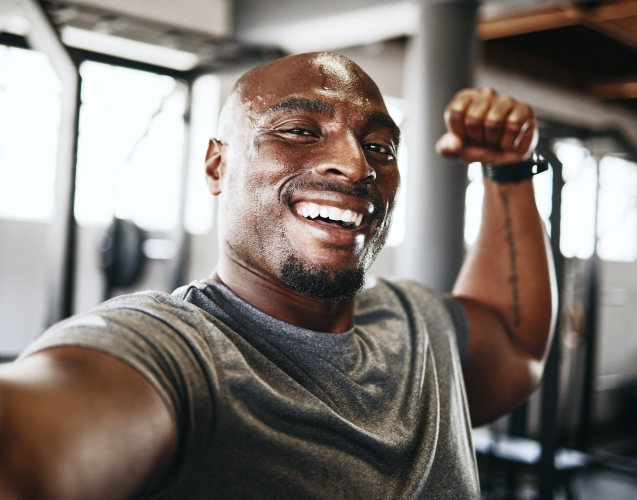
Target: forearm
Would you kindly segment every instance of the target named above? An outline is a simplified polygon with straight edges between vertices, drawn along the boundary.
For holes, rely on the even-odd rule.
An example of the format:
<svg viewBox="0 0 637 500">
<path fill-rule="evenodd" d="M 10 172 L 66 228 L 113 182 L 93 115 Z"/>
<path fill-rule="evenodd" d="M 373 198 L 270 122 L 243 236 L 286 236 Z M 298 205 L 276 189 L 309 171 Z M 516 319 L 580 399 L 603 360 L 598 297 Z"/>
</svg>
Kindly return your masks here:
<svg viewBox="0 0 637 500">
<path fill-rule="evenodd" d="M 33 498 L 45 498 L 36 473 L 36 461 L 31 449 L 25 442 L 21 444 L 23 436 L 23 429 L 15 425 L 15 414 L 11 410 L 15 403 L 11 388 L 0 379 L 0 499 L 21 500 Z"/>
<path fill-rule="evenodd" d="M 485 191 L 481 229 L 475 244 L 470 251 L 453 290 L 454 295 L 468 298 L 488 307 L 500 317 L 513 344 L 536 360 L 542 360 L 546 354 L 555 314 L 555 281 L 548 239 L 535 204 L 532 181 L 528 180 L 519 183 L 499 184 L 485 179 Z"/>
<path fill-rule="evenodd" d="M 176 450 L 176 427 L 167 408 L 156 391 L 139 373 L 115 358 L 94 350 L 77 347 L 65 346 L 38 352 L 17 363 L 0 368 L 0 498 L 31 499 L 128 498 L 156 482 L 169 467 Z"/>
</svg>

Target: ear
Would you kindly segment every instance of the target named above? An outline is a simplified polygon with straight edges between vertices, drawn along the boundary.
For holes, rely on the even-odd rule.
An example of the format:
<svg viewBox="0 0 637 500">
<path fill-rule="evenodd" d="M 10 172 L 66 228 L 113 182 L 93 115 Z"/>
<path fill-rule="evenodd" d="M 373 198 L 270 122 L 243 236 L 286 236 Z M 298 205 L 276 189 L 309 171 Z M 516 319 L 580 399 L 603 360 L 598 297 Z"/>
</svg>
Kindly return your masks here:
<svg viewBox="0 0 637 500">
<path fill-rule="evenodd" d="M 224 144 L 216 139 L 210 139 L 208 149 L 206 154 L 205 169 L 206 180 L 210 191 L 215 196 L 221 194 L 221 189 L 222 179 L 225 172 L 225 159 Z"/>
</svg>

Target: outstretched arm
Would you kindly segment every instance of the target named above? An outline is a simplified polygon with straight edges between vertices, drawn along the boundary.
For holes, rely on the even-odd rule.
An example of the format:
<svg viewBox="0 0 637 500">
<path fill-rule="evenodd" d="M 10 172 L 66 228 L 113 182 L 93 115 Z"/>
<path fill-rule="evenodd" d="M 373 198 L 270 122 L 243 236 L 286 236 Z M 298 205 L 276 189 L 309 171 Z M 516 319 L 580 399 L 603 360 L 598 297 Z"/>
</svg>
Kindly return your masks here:
<svg viewBox="0 0 637 500">
<path fill-rule="evenodd" d="M 36 353 L 20 361 L 0 367 L 0 498 L 10 500 L 41 499 L 119 499 L 130 498 L 155 482 L 171 463 L 176 449 L 176 427 L 168 409 L 157 392 L 145 378 L 123 362 L 98 351 L 80 347 L 56 347 Z"/>
<path fill-rule="evenodd" d="M 556 315 L 556 287 L 549 241 L 535 203 L 533 185 L 530 179 L 517 183 L 501 184 L 485 179 L 482 223 L 477 240 L 469 252 L 452 292 L 465 307 L 469 317 L 472 333 L 470 350 L 463 370 L 473 425 L 483 425 L 510 411 L 530 395 L 540 382 Z M 446 109 L 445 118 L 448 131 L 439 141 L 437 147 L 440 154 L 468 163 L 478 161 L 496 166 L 520 162 L 528 158 L 537 141 L 537 124 L 531 107 L 499 94 L 490 89 L 460 91 Z"/>
</svg>

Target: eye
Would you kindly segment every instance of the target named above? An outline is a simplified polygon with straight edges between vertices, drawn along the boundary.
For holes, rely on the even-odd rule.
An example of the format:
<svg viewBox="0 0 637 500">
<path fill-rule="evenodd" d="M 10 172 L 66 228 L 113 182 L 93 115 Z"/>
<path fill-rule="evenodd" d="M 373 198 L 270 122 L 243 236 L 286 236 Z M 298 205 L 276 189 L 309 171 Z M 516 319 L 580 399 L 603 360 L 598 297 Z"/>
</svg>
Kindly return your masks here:
<svg viewBox="0 0 637 500">
<path fill-rule="evenodd" d="M 314 137 L 314 134 L 308 130 L 300 128 L 294 127 L 296 128 L 284 129 L 280 129 L 279 131 L 284 133 L 288 133 L 296 135 L 303 136 Z"/>
<path fill-rule="evenodd" d="M 368 144 L 364 145 L 364 149 L 371 152 L 384 156 L 387 160 L 391 160 L 395 159 L 395 155 L 393 153 L 389 148 L 379 144 Z"/>
</svg>

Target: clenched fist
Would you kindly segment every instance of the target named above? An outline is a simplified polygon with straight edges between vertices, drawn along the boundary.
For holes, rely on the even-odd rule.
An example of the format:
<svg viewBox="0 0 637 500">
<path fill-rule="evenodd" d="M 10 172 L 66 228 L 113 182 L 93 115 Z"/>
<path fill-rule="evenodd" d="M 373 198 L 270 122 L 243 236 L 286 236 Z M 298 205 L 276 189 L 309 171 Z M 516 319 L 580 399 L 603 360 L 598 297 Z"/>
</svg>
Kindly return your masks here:
<svg viewBox="0 0 637 500">
<path fill-rule="evenodd" d="M 447 106 L 444 117 L 447 131 L 437 142 L 436 149 L 442 156 L 455 158 L 464 163 L 478 162 L 498 166 L 524 161 L 530 156 L 537 142 L 538 136 L 538 128 L 533 109 L 529 105 L 518 102 L 510 97 L 501 95 L 488 87 L 480 90 L 466 89 L 459 91 Z"/>
</svg>

